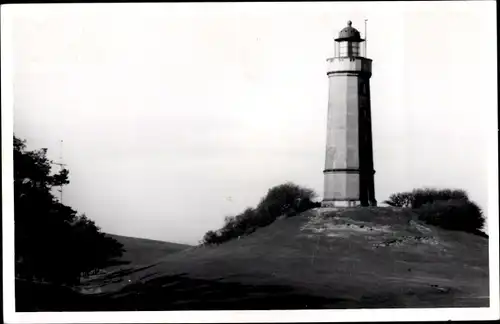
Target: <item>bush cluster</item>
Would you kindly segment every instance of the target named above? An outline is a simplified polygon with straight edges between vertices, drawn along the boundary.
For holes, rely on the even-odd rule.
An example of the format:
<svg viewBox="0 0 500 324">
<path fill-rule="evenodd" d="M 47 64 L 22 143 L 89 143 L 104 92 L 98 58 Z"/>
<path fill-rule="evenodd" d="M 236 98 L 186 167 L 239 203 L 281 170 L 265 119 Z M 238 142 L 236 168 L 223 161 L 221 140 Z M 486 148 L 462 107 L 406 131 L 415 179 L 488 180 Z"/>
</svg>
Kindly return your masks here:
<svg viewBox="0 0 500 324">
<path fill-rule="evenodd" d="M 427 203 L 418 208 L 419 218 L 428 224 L 438 226 L 445 229 L 462 231 L 480 234 L 485 222 L 481 209 L 473 202 L 461 199 L 452 199 L 448 200 L 438 200 L 431 203 Z"/>
<path fill-rule="evenodd" d="M 266 196 L 262 198 L 260 202 L 256 208 L 248 208 L 240 214 L 234 217 L 230 216 L 225 218 L 225 224 L 219 231 L 208 231 L 203 238 L 202 244 L 219 244 L 254 232 L 257 228 L 266 226 L 272 223 L 280 216 L 290 217 L 309 209 L 319 207 L 320 203 L 313 202 L 311 199 L 315 197 L 314 191 L 310 189 L 301 187 L 292 183 L 286 183 L 274 187 L 269 190 Z"/>
<path fill-rule="evenodd" d="M 425 189 L 418 189 L 413 191 L 412 208 L 419 208 L 426 204 L 431 204 L 435 202 L 440 202 L 450 200 L 469 201 L 467 193 L 463 190 L 455 189 L 443 189 L 439 190 L 435 189 Z"/>
<path fill-rule="evenodd" d="M 425 188 L 421 189 L 415 189 L 410 192 L 403 192 L 392 194 L 389 199 L 384 202 L 391 206 L 398 207 L 403 207 L 418 208 L 428 203 L 433 203 L 434 201 L 453 200 L 463 200 L 467 201 L 468 197 L 467 193 L 463 190 L 455 189 L 442 189 Z"/>
<path fill-rule="evenodd" d="M 481 231 L 484 225 L 485 221 L 482 211 L 474 202 L 470 201 L 468 195 L 464 190 L 454 189 L 435 189 L 425 188 L 423 189 L 416 189 L 410 192 L 404 192 L 392 194 L 385 202 L 391 206 L 398 207 L 413 208 L 418 214 L 420 219 L 431 225 L 439 226 L 446 229 L 463 231 L 483 235 L 486 235 Z"/>
<path fill-rule="evenodd" d="M 413 197 L 412 192 L 402 192 L 400 193 L 395 193 L 390 196 L 388 200 L 387 200 L 383 202 L 387 204 L 394 207 L 402 207 L 407 208 L 412 206 L 412 201 Z"/>
<path fill-rule="evenodd" d="M 46 158 L 47 149 L 31 151 L 26 150 L 26 143 L 14 136 L 14 204 L 16 276 L 26 279 L 36 279 L 55 283 L 76 284 L 82 276 L 94 270 L 105 267 L 112 258 L 122 255 L 123 250 L 121 244 L 102 233 L 95 223 L 84 215 L 78 215 L 74 209 L 59 202 L 52 193 L 54 189 L 69 183 L 68 176 L 69 172 L 65 169 L 55 174 L 51 174 L 52 162 Z"/>
</svg>

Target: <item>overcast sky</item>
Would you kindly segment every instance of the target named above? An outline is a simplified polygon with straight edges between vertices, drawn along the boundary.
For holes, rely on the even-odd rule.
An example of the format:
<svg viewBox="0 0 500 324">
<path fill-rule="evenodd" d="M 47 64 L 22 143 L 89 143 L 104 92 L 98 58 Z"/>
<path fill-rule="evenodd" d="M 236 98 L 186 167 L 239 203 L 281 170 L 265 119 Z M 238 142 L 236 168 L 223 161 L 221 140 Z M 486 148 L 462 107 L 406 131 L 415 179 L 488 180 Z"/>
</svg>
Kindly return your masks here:
<svg viewBox="0 0 500 324">
<path fill-rule="evenodd" d="M 29 149 L 49 148 L 48 157 L 58 161 L 63 139 L 63 158 L 70 171 L 70 183 L 64 190 L 64 202 L 93 219 L 104 231 L 117 234 L 186 243 L 197 243 L 206 231 L 222 227 L 224 216 L 237 214 L 248 206 L 255 206 L 270 187 L 289 181 L 312 188 L 322 197 L 328 91 L 326 58 L 333 56 L 333 40 L 349 19 L 364 35 L 364 19 L 368 19 L 368 57 L 374 60 L 371 94 L 376 197 L 380 203 L 392 193 L 424 186 L 463 188 L 488 213 L 489 155 L 497 153 L 491 143 L 497 135 L 497 67 L 495 2 L 312 3 L 138 4 L 80 4 L 20 5 L 11 8 L 14 100 L 14 133 L 27 140 Z"/>
</svg>

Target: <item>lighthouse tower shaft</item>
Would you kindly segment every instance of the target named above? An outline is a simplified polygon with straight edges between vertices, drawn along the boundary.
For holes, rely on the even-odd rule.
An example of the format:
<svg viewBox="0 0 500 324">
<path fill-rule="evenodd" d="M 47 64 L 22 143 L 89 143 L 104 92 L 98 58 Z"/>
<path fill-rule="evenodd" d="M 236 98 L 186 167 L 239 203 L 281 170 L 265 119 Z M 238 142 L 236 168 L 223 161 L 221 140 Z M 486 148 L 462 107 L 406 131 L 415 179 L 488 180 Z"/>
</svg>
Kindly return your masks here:
<svg viewBox="0 0 500 324">
<path fill-rule="evenodd" d="M 370 96 L 370 83 L 372 60 L 361 56 L 359 50 L 359 44 L 363 42 L 357 30 L 351 27 L 349 22 L 347 27 L 342 30 L 336 44 L 335 57 L 328 59 L 329 96 L 328 107 L 326 151 L 324 175 L 324 198 L 321 206 L 327 207 L 348 206 L 376 206 L 374 182 L 374 176 Z"/>
</svg>

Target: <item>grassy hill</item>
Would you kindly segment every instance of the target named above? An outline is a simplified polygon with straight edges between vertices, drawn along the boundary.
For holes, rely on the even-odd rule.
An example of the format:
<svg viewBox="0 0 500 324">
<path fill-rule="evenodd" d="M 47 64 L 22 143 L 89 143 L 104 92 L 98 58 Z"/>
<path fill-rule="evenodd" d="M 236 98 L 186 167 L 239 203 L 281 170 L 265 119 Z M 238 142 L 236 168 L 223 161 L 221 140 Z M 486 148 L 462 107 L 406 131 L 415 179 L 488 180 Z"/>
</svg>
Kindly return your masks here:
<svg viewBox="0 0 500 324">
<path fill-rule="evenodd" d="M 125 251 L 122 256 L 118 261 L 137 265 L 150 263 L 168 254 L 184 250 L 191 247 L 190 245 L 167 242 L 155 240 L 131 237 L 124 236 L 113 234 L 106 234 L 113 238 L 122 244 L 123 244 Z"/>
<path fill-rule="evenodd" d="M 194 247 L 189 245 L 141 238 L 130 237 L 113 234 L 106 234 L 115 239 L 122 244 L 125 251 L 122 256 L 112 261 L 111 265 L 106 268 L 101 270 L 99 274 L 92 275 L 82 280 L 82 284 L 79 291 L 86 294 L 100 293 L 103 286 L 110 282 L 115 283 L 119 283 L 123 285 L 127 284 L 126 275 L 138 271 L 144 267 L 156 262 L 161 259 L 170 254 L 182 251 Z"/>
<path fill-rule="evenodd" d="M 122 272 L 96 278 L 95 282 L 99 282 L 98 294 L 80 296 L 79 303 L 67 308 L 75 310 L 160 310 L 254 309 L 424 307 L 485 307 L 489 306 L 488 239 L 480 236 L 462 232 L 444 230 L 421 223 L 410 210 L 378 207 L 337 210 L 312 210 L 291 218 L 280 219 L 246 237 L 217 246 L 189 248 L 157 258 L 150 264 L 132 265 Z"/>
<path fill-rule="evenodd" d="M 82 286 L 69 288 L 71 287 L 58 286 L 47 283 L 43 283 L 39 282 L 35 283 L 24 280 L 16 279 L 16 308 L 20 311 L 73 310 L 82 308 L 83 309 L 94 308 L 94 299 L 85 297 L 89 293 L 95 292 L 99 293 L 104 282 L 103 278 L 108 282 L 124 282 L 125 274 L 141 269 L 141 266 L 150 264 L 164 257 L 169 254 L 181 251 L 193 247 L 188 245 L 141 238 L 130 237 L 113 234 L 105 234 L 122 243 L 125 251 L 120 258 L 113 260 L 112 265 L 102 270 L 100 274 L 94 275 L 82 280 Z"/>
</svg>

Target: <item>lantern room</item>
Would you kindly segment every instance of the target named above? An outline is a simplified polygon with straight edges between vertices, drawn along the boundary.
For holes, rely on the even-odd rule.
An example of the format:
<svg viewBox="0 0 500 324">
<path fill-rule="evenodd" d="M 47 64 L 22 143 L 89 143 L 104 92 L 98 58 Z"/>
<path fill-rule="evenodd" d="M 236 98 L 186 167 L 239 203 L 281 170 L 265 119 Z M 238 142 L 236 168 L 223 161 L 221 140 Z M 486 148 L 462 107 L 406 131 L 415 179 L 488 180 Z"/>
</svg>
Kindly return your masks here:
<svg viewBox="0 0 500 324">
<path fill-rule="evenodd" d="M 359 31 L 351 26 L 353 22 L 349 21 L 347 23 L 348 26 L 342 29 L 339 34 L 339 37 L 335 39 L 335 57 L 362 57 L 364 53 L 362 53 L 361 43 L 365 42 L 365 40 L 361 38 Z"/>
</svg>

